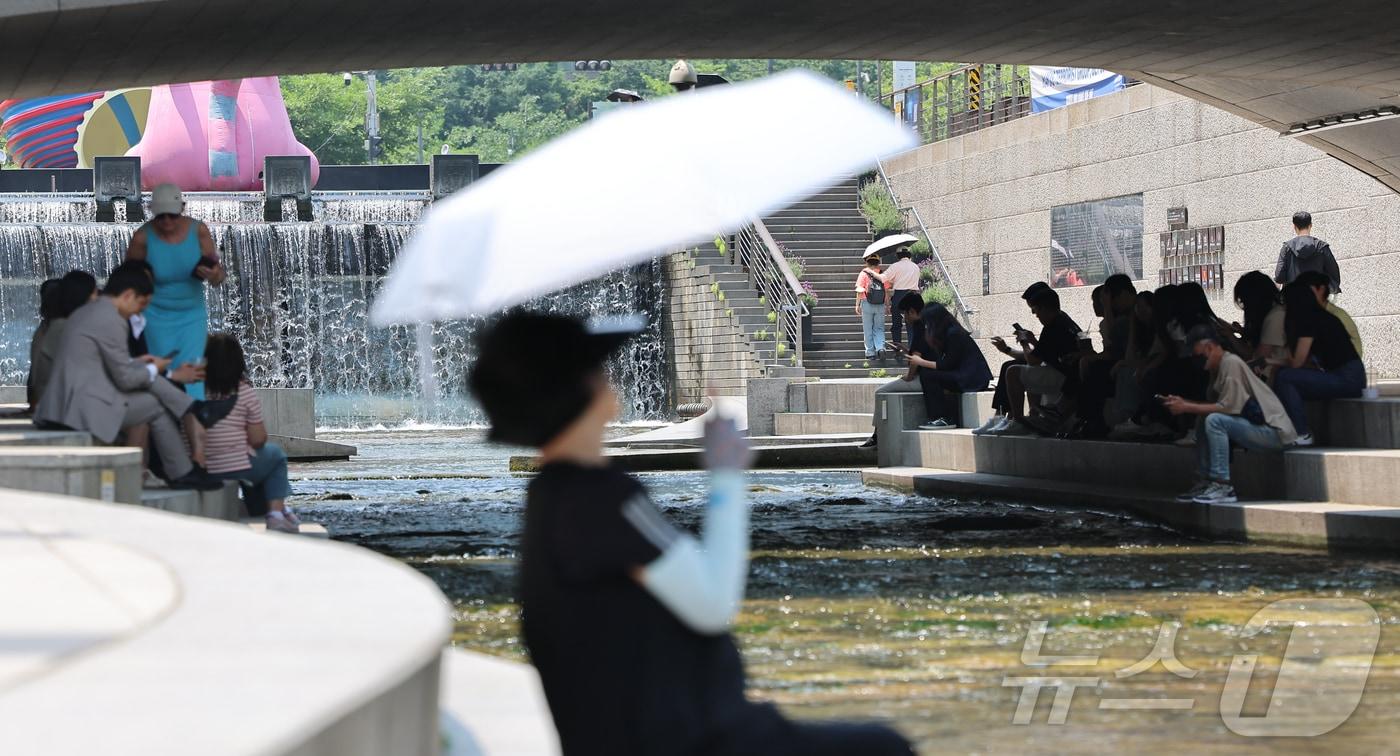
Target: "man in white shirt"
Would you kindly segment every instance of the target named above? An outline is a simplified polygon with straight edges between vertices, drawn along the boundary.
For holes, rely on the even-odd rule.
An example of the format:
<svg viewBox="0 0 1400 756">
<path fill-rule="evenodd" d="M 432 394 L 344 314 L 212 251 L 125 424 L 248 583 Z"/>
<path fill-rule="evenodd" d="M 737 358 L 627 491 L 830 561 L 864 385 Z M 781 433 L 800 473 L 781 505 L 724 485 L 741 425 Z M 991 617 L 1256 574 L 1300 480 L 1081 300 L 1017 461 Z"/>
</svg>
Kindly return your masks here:
<svg viewBox="0 0 1400 756">
<path fill-rule="evenodd" d="M 886 302 L 900 303 L 907 294 L 919 292 L 920 269 L 912 260 L 908 245 L 902 245 L 896 251 L 897 261 L 884 272 L 886 287 L 892 292 Z M 892 342 L 902 343 L 903 317 L 897 306 L 891 313 L 892 327 Z"/>
</svg>

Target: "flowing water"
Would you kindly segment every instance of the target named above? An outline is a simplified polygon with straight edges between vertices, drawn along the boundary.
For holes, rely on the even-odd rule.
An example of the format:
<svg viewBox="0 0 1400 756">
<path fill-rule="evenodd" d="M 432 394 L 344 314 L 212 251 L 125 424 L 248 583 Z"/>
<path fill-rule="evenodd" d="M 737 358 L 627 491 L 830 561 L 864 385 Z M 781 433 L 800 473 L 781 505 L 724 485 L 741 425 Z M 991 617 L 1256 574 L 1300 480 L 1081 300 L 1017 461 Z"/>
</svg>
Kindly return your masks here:
<svg viewBox="0 0 1400 756">
<path fill-rule="evenodd" d="M 1400 713 L 1400 564 L 1387 560 L 1328 556 L 1321 552 L 1201 541 L 1131 518 L 1071 506 L 1050 508 L 995 502 L 926 499 L 866 488 L 852 472 L 754 472 L 748 480 L 753 512 L 753 550 L 747 598 L 735 626 L 755 697 L 776 702 L 795 717 L 873 718 L 890 722 L 919 743 L 921 752 L 1034 753 L 1246 750 L 1392 752 Z M 529 479 L 505 474 L 507 450 L 484 445 L 479 431 L 400 431 L 329 434 L 326 438 L 359 445 L 360 456 L 350 462 L 297 467 L 294 500 L 304 514 L 327 525 L 337 537 L 402 559 L 435 580 L 454 604 L 456 645 L 512 659 L 525 658 L 518 635 L 514 577 L 523 490 Z M 1247 620 L 1270 602 L 1291 598 L 1352 598 L 1366 602 L 1380 618 L 1380 645 L 1361 705 L 1345 724 L 1321 738 L 1249 738 L 1231 733 L 1220 716 L 1220 700 L 1232 657 L 1258 653 L 1259 675 L 1244 704 L 1244 714 L 1264 714 L 1288 633 L 1285 625 L 1249 636 Z M 669 518 L 693 530 L 703 507 L 704 477 L 696 472 L 640 475 Z M 1048 724 L 1057 688 L 1042 691 L 1029 725 L 1013 724 L 1021 691 L 1014 679 L 1040 675 L 1092 681 L 1073 690 L 1064 724 Z M 1040 655 L 1097 656 L 1086 665 L 1026 666 L 1022 656 L 1035 622 L 1046 622 Z M 1159 663 L 1140 673 L 1118 677 L 1152 652 L 1165 622 L 1179 626 L 1170 654 L 1176 673 Z M 1108 699 L 1177 699 L 1192 708 L 1119 710 L 1099 708 Z M 1366 662 L 1360 655 L 1335 658 L 1314 666 L 1346 672 Z M 1312 626 L 1295 630 L 1301 642 L 1324 643 L 1332 627 Z M 1364 618 L 1340 617 L 1345 628 L 1366 627 Z"/>
<path fill-rule="evenodd" d="M 481 419 L 466 395 L 464 379 L 472 359 L 471 338 L 480 320 L 435 324 L 431 330 L 432 367 L 441 400 L 427 405 L 419 399 L 417 338 L 413 327 L 370 328 L 368 306 L 427 202 L 420 194 L 382 196 L 328 195 L 315 199 L 312 222 L 263 222 L 261 197 L 247 194 L 191 195 L 189 214 L 207 221 L 230 274 L 224 286 L 209 289 L 210 329 L 231 331 L 244 343 L 254 384 L 269 387 L 315 387 L 319 422 L 326 427 L 379 427 L 409 424 L 466 425 Z M 0 384 L 23 385 L 27 368 L 30 337 L 37 323 L 39 282 L 75 268 L 103 277 L 120 261 L 136 224 L 91 222 L 94 210 L 90 196 L 0 197 Z M 533 308 L 586 316 L 663 311 L 664 282 L 659 261 L 611 274 L 531 303 Z M 659 318 L 610 364 L 611 379 L 623 389 L 624 416 L 632 420 L 660 419 L 669 407 L 669 381 Z M 530 261 L 521 260 L 520 275 L 530 275 Z M 548 359 L 548 345 L 541 344 L 541 359 Z"/>
</svg>

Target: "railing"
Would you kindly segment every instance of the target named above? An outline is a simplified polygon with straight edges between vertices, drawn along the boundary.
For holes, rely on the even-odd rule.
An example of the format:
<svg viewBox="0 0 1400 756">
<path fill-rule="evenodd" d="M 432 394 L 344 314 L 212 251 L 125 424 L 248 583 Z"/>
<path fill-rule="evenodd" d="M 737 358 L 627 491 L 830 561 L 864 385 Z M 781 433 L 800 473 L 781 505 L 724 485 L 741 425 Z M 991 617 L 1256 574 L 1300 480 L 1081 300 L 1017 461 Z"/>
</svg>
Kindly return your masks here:
<svg viewBox="0 0 1400 756">
<path fill-rule="evenodd" d="M 804 318 L 810 315 L 802 298 L 803 290 L 773 238 L 761 220 L 755 218 L 752 223 L 734 234 L 734 261 L 743 267 L 753 287 L 766 302 L 773 316 L 770 320 L 777 361 L 781 363 L 781 351 L 792 350 L 790 364 L 800 367 L 803 363 L 802 323 Z M 783 350 L 778 350 L 776 345 L 786 345 Z"/>
<path fill-rule="evenodd" d="M 979 64 L 965 66 L 881 97 L 881 102 L 917 130 L 923 143 L 936 142 L 1029 115 L 1031 111 L 1031 91 L 1028 67 L 1002 64 Z"/>
<path fill-rule="evenodd" d="M 881 161 L 877 161 L 878 174 L 887 192 L 905 219 L 906 229 L 908 229 L 908 220 L 911 215 L 918 229 L 915 233 L 928 243 L 932 259 L 943 282 L 947 284 L 952 293 L 955 306 L 955 314 L 967 330 L 972 331 L 971 316 L 974 311 L 968 307 L 960 292 L 954 279 L 950 276 L 939 251 L 916 207 L 902 205 L 890 181 Z"/>
<path fill-rule="evenodd" d="M 975 64 L 968 65 L 881 96 L 880 103 L 918 132 L 922 143 L 927 144 L 962 135 L 1032 114 L 1032 96 L 1029 67 L 1006 64 Z M 1124 78 L 1124 88 L 1143 83 L 1129 77 Z"/>
</svg>

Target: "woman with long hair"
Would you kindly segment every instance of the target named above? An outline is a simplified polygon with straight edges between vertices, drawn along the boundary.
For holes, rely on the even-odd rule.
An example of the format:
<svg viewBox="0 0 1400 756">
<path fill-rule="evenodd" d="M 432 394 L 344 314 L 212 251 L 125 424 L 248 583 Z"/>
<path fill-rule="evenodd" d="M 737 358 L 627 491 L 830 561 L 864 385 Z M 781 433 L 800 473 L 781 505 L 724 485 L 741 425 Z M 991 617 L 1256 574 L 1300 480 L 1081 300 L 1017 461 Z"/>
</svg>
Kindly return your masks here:
<svg viewBox="0 0 1400 756">
<path fill-rule="evenodd" d="M 269 443 L 260 401 L 248 378 L 244 353 L 237 339 L 229 334 L 216 333 L 209 336 L 203 351 L 207 360 L 205 383 L 209 403 L 227 413 L 207 430 L 205 453 L 208 473 L 215 478 L 239 481 L 242 485 L 245 507 L 250 515 L 265 514 L 268 529 L 286 532 L 298 532 L 299 520 L 285 502 L 290 493 L 286 454 L 277 444 Z"/>
<path fill-rule="evenodd" d="M 1289 361 L 1276 375 L 1274 388 L 1298 434 L 1296 445 L 1308 446 L 1314 443 L 1306 415 L 1305 401 L 1311 399 L 1359 398 L 1365 386 L 1366 377 L 1364 365 L 1342 323 L 1319 302 L 1317 295 L 1306 283 L 1296 281 L 1283 289 L 1286 345 L 1292 351 Z"/>
<path fill-rule="evenodd" d="M 1278 288 L 1268 276 L 1258 271 L 1250 271 L 1240 277 L 1233 290 L 1235 302 L 1244 313 L 1244 323 L 1236 331 L 1241 336 L 1242 357 L 1248 359 L 1257 372 L 1262 372 L 1266 378 L 1280 365 L 1287 363 L 1289 357 L 1285 337 L 1285 311 Z"/>
</svg>

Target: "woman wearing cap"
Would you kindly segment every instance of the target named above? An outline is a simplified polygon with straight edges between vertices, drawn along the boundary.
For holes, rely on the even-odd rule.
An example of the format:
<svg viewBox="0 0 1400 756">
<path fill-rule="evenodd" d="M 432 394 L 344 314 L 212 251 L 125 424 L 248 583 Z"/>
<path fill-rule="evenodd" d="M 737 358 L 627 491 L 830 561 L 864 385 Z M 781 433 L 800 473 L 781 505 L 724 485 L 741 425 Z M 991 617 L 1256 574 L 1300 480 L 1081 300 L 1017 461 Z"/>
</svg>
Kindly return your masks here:
<svg viewBox="0 0 1400 756">
<path fill-rule="evenodd" d="M 154 275 L 155 293 L 145 313 L 147 323 L 145 333 L 150 354 L 164 357 L 174 354 L 171 366 L 202 362 L 207 335 L 207 312 L 204 284 L 221 285 L 227 274 L 219 260 L 214 241 L 208 227 L 200 221 L 184 215 L 185 203 L 180 189 L 172 183 L 160 184 L 153 190 L 150 210 L 154 217 L 134 233 L 126 254 L 127 260 L 145 260 L 151 265 Z M 197 399 L 204 399 L 204 383 L 187 384 L 187 391 Z"/>
<path fill-rule="evenodd" d="M 564 754 L 769 754 L 907 756 L 914 752 L 900 734 L 881 726 L 789 722 L 771 705 L 747 701 L 741 657 L 727 629 L 743 597 L 747 570 L 748 518 L 743 475 L 752 454 L 731 419 L 716 419 L 706 425 L 704 458 L 710 473 L 710 494 L 700 537 L 674 527 L 650 499 L 641 483 L 608 462 L 601 451 L 606 427 L 618 414 L 618 400 L 606 377 L 603 364 L 638 328 L 588 329 L 576 318 L 515 312 L 481 334 L 469 384 L 491 423 L 491 440 L 537 448 L 543 465 L 528 489 L 521 553 L 520 595 L 522 636 L 540 677 Z M 520 345 L 543 342 L 557 346 L 550 370 L 540 370 L 537 357 Z"/>
<path fill-rule="evenodd" d="M 884 276 L 880 272 L 880 254 L 876 251 L 867 251 L 863 257 L 865 266 L 858 274 L 855 287 L 856 297 L 855 312 L 861 317 L 863 332 L 865 359 L 870 361 L 883 356 L 885 345 L 884 318 L 887 307 L 889 306 Z"/>
</svg>

